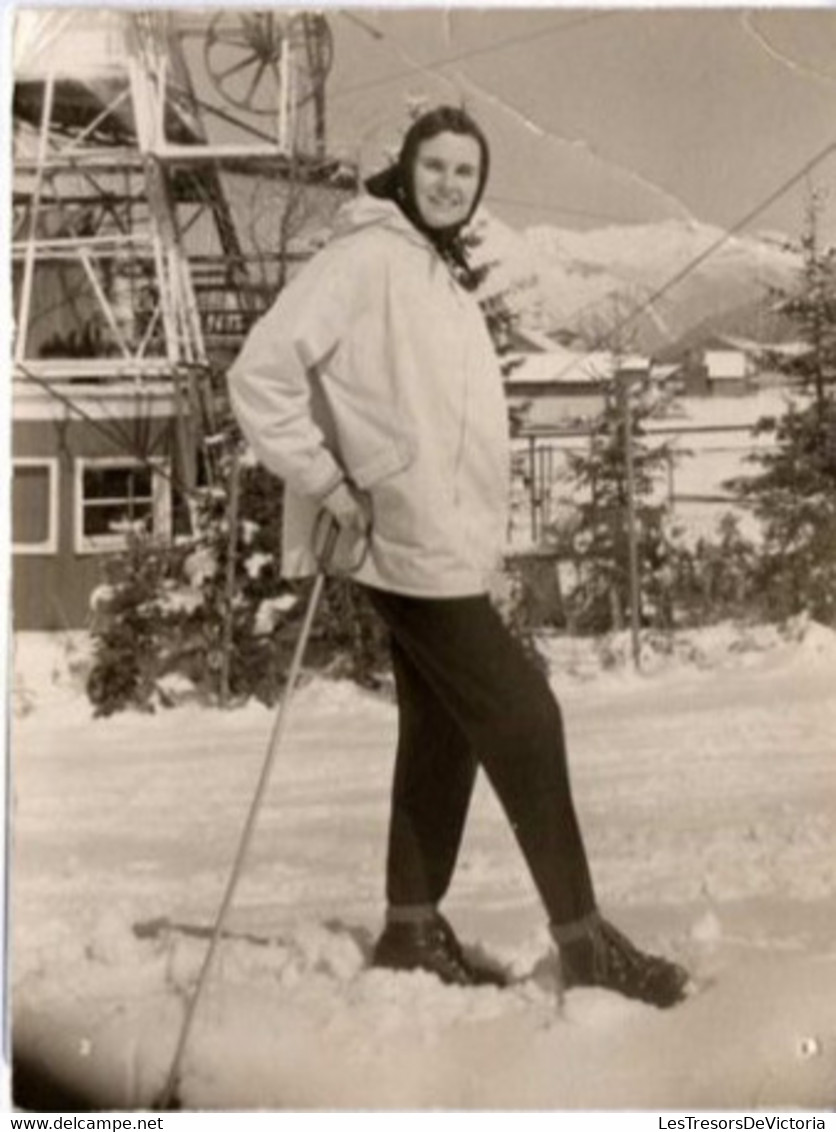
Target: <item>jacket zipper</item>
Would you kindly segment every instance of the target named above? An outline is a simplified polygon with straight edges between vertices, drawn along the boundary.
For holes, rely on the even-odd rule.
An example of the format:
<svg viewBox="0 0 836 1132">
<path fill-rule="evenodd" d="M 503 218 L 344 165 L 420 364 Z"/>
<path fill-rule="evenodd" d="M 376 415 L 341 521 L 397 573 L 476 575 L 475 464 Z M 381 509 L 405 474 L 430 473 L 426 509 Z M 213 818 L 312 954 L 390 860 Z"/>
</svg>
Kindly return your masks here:
<svg viewBox="0 0 836 1132">
<path fill-rule="evenodd" d="M 460 482 L 460 474 L 463 463 L 468 427 L 468 419 L 471 377 L 471 352 L 465 336 L 465 351 L 463 359 L 464 374 L 463 379 L 463 390 L 461 408 L 461 421 L 459 433 L 458 448 L 454 468 L 454 502 L 458 507 L 461 503 Z M 463 306 L 458 295 L 457 295 L 458 302 Z"/>
</svg>

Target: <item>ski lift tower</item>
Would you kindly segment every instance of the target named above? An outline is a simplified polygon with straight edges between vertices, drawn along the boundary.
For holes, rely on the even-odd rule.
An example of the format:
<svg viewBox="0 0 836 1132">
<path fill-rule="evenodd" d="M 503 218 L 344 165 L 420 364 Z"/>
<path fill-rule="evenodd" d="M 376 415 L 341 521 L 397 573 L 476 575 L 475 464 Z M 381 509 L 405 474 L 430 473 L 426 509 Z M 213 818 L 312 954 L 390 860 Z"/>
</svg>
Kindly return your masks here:
<svg viewBox="0 0 836 1132">
<path fill-rule="evenodd" d="M 161 539 L 189 528 L 191 495 L 199 478 L 212 472 L 201 441 L 212 430 L 216 403 L 211 374 L 237 344 L 217 328 L 244 332 L 268 301 L 252 269 L 256 260 L 263 280 L 264 249 L 250 248 L 230 185 L 259 175 L 278 183 L 293 176 L 327 188 L 348 188 L 352 174 L 325 156 L 325 79 L 334 52 L 327 22 L 314 14 L 56 8 L 20 10 L 15 19 L 13 131 L 13 536 L 16 627 L 55 628 L 85 624 L 90 592 L 100 580 L 100 555 L 125 546 L 125 526 L 140 522 Z"/>
</svg>

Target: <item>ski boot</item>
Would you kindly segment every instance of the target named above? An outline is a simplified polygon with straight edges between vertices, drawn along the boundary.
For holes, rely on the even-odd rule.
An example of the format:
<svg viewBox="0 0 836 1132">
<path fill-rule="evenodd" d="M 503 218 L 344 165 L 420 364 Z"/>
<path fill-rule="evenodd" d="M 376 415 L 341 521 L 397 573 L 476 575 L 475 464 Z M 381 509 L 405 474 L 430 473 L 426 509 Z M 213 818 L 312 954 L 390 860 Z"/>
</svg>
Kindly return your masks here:
<svg viewBox="0 0 836 1132">
<path fill-rule="evenodd" d="M 374 949 L 371 966 L 398 971 L 424 971 L 436 975 L 444 984 L 462 986 L 506 986 L 507 980 L 500 970 L 473 961 L 466 956 L 450 924 L 441 914 L 436 912 L 432 917 L 409 923 L 391 922 L 387 924 Z"/>
<path fill-rule="evenodd" d="M 554 927 L 552 932 L 559 949 L 563 989 L 579 986 L 601 987 L 661 1008 L 668 1008 L 682 1001 L 688 994 L 690 977 L 687 971 L 675 962 L 641 951 L 605 919 L 594 913 L 582 921 L 564 928 Z"/>
</svg>

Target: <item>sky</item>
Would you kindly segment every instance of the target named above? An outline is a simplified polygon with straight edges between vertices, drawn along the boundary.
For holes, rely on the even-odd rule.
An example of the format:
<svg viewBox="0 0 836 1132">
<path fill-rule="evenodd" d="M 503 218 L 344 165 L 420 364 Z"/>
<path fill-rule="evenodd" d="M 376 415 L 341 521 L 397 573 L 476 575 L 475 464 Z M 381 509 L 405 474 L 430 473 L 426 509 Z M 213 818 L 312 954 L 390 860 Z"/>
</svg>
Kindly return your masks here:
<svg viewBox="0 0 836 1132">
<path fill-rule="evenodd" d="M 686 216 L 728 228 L 737 225 L 836 139 L 836 9 L 572 9 L 551 7 L 535 9 L 358 9 L 328 12 L 337 48 L 328 86 L 329 133 L 333 144 L 373 165 L 404 126 L 409 97 L 465 103 L 490 135 L 493 157 L 488 204 L 514 227 L 545 223 L 578 228 Z M 807 178 L 752 220 L 748 228 L 798 233 L 802 224 Z M 833 153 L 810 174 L 817 189 L 832 187 L 822 226 L 836 240 L 836 157 Z"/>
<path fill-rule="evenodd" d="M 329 150 L 360 160 L 364 172 L 379 167 L 406 127 L 410 99 L 464 103 L 484 127 L 492 146 L 492 173 L 485 202 L 495 214 L 518 229 L 544 223 L 580 229 L 687 217 L 726 228 L 764 229 L 799 235 L 809 186 L 831 191 L 820 220 L 824 239 L 836 244 L 836 150 L 815 165 L 808 178 L 798 175 L 836 140 L 836 8 L 671 8 L 469 7 L 379 7 L 325 8 L 334 41 L 334 58 L 326 89 Z M 214 14 L 237 10 L 185 5 L 174 10 L 204 31 L 188 41 L 196 66 L 202 59 L 205 30 Z M 778 197 L 770 208 L 760 208 L 772 196 Z"/>
</svg>

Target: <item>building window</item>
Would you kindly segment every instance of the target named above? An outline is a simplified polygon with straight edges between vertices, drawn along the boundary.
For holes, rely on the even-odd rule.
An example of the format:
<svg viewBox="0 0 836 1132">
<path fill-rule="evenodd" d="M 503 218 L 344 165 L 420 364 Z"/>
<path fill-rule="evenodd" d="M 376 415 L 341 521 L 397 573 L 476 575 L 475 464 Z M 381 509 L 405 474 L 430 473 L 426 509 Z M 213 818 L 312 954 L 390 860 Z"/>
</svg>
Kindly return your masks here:
<svg viewBox="0 0 836 1132">
<path fill-rule="evenodd" d="M 125 548 L 127 531 L 134 526 L 140 526 L 150 534 L 159 537 L 168 537 L 171 532 L 171 493 L 166 461 L 158 459 L 143 461 L 126 458 L 83 458 L 76 461 L 76 552 L 91 553 Z"/>
<path fill-rule="evenodd" d="M 13 554 L 47 555 L 56 553 L 58 545 L 58 458 L 30 457 L 13 458 L 12 501 L 12 532 Z"/>
</svg>

